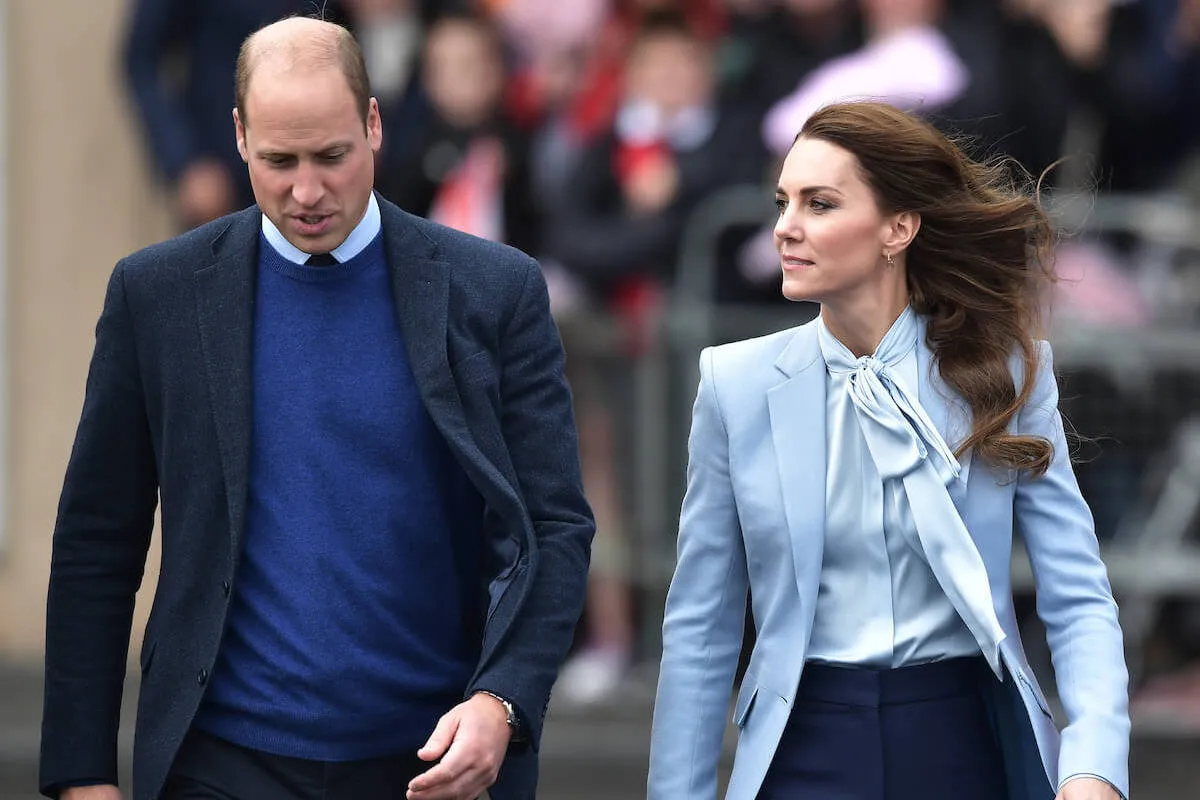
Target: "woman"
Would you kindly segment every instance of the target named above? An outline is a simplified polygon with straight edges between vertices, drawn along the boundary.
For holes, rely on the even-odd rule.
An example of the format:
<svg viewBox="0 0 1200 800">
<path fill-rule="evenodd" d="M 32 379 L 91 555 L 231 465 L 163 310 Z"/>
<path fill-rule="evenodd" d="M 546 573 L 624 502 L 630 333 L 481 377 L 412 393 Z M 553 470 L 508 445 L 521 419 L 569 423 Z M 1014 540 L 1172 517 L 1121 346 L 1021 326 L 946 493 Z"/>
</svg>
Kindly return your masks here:
<svg viewBox="0 0 1200 800">
<path fill-rule="evenodd" d="M 766 337 L 704 350 L 691 434 L 687 489 L 681 516 L 678 562 L 667 601 L 662 665 L 653 729 L 649 785 L 650 800 L 714 798 L 728 695 L 741 650 L 746 593 L 752 598 L 757 640 L 733 711 L 740 738 L 727 795 L 731 800 L 1051 800 L 1114 800 L 1127 794 L 1127 676 L 1116 610 L 1087 509 L 1071 471 L 1048 345 L 1034 338 L 1040 282 L 1049 278 L 1050 226 L 1036 203 L 1006 186 L 1004 170 L 974 163 L 934 128 L 886 104 L 848 103 L 826 107 L 807 120 L 781 168 L 775 235 L 787 299 L 820 302 L 821 315 L 812 323 Z M 1023 653 L 1013 613 L 1009 570 L 1014 531 L 1028 547 L 1068 725 L 1060 736 Z"/>
</svg>

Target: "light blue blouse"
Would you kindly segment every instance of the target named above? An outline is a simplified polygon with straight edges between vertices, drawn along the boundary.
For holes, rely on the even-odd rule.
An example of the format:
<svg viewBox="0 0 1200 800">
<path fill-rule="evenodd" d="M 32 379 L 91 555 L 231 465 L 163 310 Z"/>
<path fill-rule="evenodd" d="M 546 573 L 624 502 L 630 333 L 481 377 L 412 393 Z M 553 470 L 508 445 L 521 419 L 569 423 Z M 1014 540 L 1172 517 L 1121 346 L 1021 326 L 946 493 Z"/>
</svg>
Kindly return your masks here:
<svg viewBox="0 0 1200 800">
<path fill-rule="evenodd" d="M 918 538 L 908 496 L 901 478 L 882 479 L 866 440 L 848 382 L 862 363 L 818 321 L 818 338 L 827 369 L 827 418 L 826 537 L 809 657 L 813 661 L 850 665 L 890 668 L 980 653 L 980 646 L 939 583 L 924 556 L 911 543 Z M 880 356 L 886 344 L 889 375 L 915 403 L 918 396 L 917 317 L 908 307 L 891 327 L 875 356 Z"/>
</svg>

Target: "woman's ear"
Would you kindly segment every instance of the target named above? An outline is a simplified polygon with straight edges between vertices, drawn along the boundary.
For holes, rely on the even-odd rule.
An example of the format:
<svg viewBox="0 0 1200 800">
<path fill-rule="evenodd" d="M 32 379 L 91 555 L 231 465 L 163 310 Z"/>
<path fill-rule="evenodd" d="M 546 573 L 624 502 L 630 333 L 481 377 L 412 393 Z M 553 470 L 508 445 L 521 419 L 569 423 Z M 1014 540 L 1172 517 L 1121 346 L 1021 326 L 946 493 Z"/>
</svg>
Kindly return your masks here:
<svg viewBox="0 0 1200 800">
<path fill-rule="evenodd" d="M 907 249 L 919 230 L 921 221 L 918 213 L 910 211 L 903 211 L 895 214 L 890 218 L 883 243 L 885 250 L 894 253 L 899 253 Z"/>
</svg>

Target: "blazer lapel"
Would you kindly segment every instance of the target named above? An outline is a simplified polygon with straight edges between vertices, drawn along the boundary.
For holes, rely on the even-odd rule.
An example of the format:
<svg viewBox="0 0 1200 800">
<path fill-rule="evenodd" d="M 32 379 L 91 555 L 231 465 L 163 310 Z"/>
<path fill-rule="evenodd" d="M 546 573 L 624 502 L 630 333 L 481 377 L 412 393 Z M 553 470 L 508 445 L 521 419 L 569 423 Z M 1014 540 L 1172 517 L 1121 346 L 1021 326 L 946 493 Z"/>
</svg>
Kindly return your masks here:
<svg viewBox="0 0 1200 800">
<path fill-rule="evenodd" d="M 803 607 L 814 610 L 824 543 L 826 498 L 826 377 L 816 337 L 816 328 L 811 324 L 798 328 L 794 337 L 774 365 L 788 378 L 768 391 L 767 396 L 773 442 L 781 482 L 785 514 L 792 543 L 796 576 Z"/>
<path fill-rule="evenodd" d="M 399 208 L 379 197 L 386 253 L 392 280 L 392 290 L 399 324 L 417 387 L 429 415 L 472 482 L 491 506 L 501 509 L 507 505 L 499 491 L 510 484 L 475 446 L 450 365 L 447 347 L 451 265 L 439 258 L 433 242 L 422 235 Z"/>
<path fill-rule="evenodd" d="M 262 219 L 256 208 L 235 215 L 213 243 L 212 259 L 195 271 L 195 284 L 200 340 L 207 375 L 209 394 L 229 507 L 229 519 L 233 551 L 238 554 L 244 526 L 250 453 L 252 356 L 252 334 L 258 235 Z"/>
<path fill-rule="evenodd" d="M 941 377 L 931 349 L 926 342 L 925 323 L 922 318 L 920 325 L 920 334 L 917 348 L 918 366 L 919 399 L 922 406 L 947 444 L 954 450 L 971 432 L 971 414 L 965 402 Z M 959 457 L 960 477 L 949 488 L 949 493 L 959 511 L 963 514 L 973 453 L 969 449 Z"/>
<path fill-rule="evenodd" d="M 413 373 L 423 400 L 438 426 L 442 429 L 448 416 L 456 421 L 463 419 L 461 403 L 452 380 L 447 349 L 447 336 L 449 293 L 449 265 L 436 257 L 432 242 L 423 237 L 384 202 L 380 202 L 386 253 L 392 280 L 392 289 L 398 320 Z"/>
</svg>

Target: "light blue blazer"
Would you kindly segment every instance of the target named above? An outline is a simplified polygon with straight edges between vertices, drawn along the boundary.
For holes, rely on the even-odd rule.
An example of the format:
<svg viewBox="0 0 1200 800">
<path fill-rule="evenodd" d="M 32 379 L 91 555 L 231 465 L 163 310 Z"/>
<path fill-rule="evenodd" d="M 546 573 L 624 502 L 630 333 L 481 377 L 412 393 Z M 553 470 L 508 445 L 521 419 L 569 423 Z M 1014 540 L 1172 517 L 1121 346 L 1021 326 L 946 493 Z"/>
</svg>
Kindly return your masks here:
<svg viewBox="0 0 1200 800">
<path fill-rule="evenodd" d="M 689 442 L 687 489 L 681 513 L 677 565 L 666 602 L 661 669 L 653 723 L 648 790 L 650 800 L 701 800 L 718 795 L 717 766 L 741 644 L 748 589 L 752 598 L 757 640 L 732 714 L 739 736 L 727 800 L 753 800 L 760 788 L 792 710 L 805 660 L 817 598 L 824 537 L 826 454 L 826 373 L 813 323 L 764 337 L 704 350 Z M 1126 668 L 1116 608 L 1087 507 L 1070 466 L 1048 343 L 1041 343 L 1041 365 L 1029 403 L 1013 420 L 1011 432 L 1044 437 L 1054 445 L 1054 460 L 1046 475 L 1036 479 L 962 456 L 965 481 L 952 491 L 953 499 L 985 563 L 996 613 L 1006 636 L 1000 647 L 1005 674 L 986 698 L 1003 747 L 1011 800 L 1050 800 L 1061 777 L 1085 773 L 1102 777 L 1128 796 L 1129 723 Z M 1045 625 L 1067 723 L 1060 733 L 1023 652 L 1013 609 L 1010 575 L 1013 534 L 1023 537 L 1035 573 L 1038 613 Z M 926 343 L 922 319 L 919 352 L 919 401 L 952 447 L 970 432 L 970 415 L 965 402 L 941 381 Z M 1023 378 L 1020 360 L 1011 363 L 1018 387 Z"/>
</svg>

